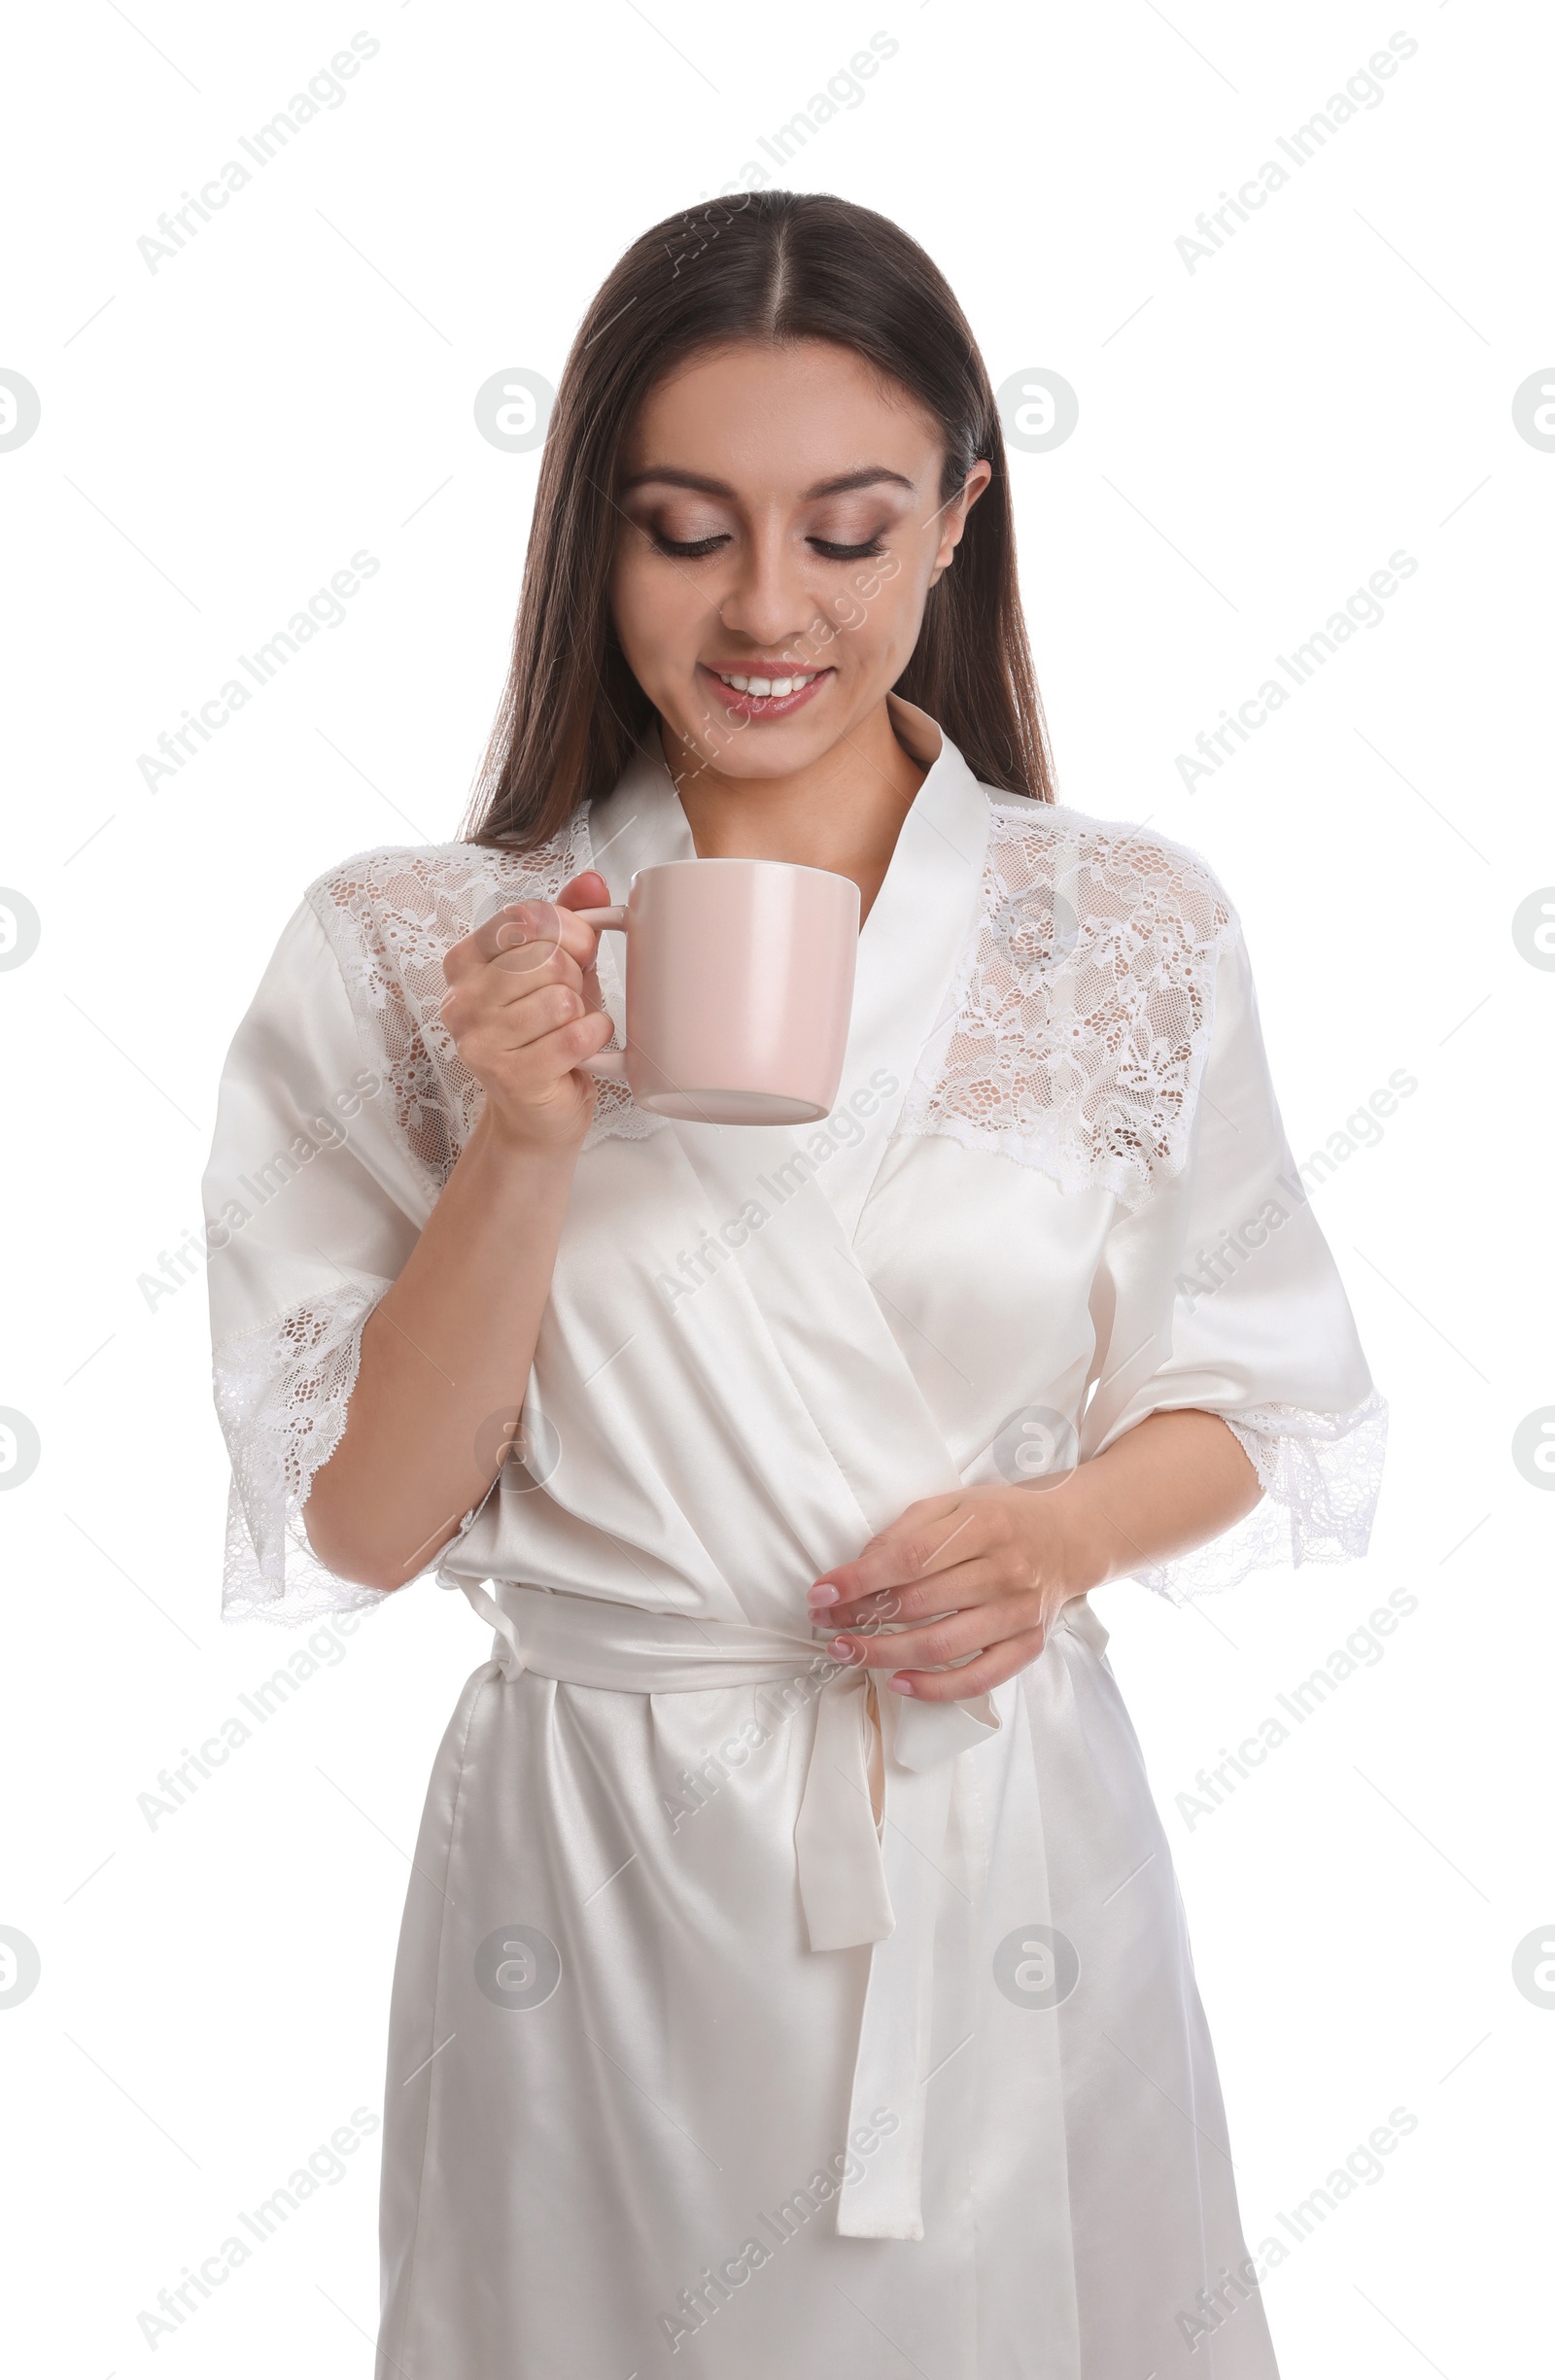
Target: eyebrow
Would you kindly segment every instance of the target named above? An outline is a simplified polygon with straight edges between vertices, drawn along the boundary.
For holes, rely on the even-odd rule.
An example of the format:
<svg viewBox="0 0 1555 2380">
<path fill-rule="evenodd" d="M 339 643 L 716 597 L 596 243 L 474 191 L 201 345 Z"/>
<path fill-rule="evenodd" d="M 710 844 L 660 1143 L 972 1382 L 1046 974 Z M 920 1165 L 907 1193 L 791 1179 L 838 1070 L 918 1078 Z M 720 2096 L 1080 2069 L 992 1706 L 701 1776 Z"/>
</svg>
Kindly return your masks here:
<svg viewBox="0 0 1555 2380">
<path fill-rule="evenodd" d="M 870 465 L 818 482 L 804 492 L 802 500 L 810 500 L 888 482 L 916 493 L 914 482 L 899 472 L 879 465 Z M 644 484 L 657 483 L 734 500 L 737 492 L 726 483 L 708 476 L 671 466 L 654 466 L 633 475 L 620 485 L 621 496 Z"/>
</svg>

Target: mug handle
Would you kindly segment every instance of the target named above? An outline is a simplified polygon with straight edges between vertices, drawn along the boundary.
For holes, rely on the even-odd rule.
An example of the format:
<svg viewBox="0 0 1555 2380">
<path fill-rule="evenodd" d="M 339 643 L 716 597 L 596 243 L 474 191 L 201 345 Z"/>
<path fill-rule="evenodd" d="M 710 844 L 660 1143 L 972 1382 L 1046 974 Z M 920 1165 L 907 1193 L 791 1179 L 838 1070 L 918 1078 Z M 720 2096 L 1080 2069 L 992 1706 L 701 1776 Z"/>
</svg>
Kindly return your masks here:
<svg viewBox="0 0 1555 2380">
<path fill-rule="evenodd" d="M 600 1080 L 627 1085 L 625 1052 L 617 1050 L 606 1050 L 581 1063 L 581 1070 Z M 601 931 L 611 930 L 626 932 L 628 928 L 628 911 L 625 903 L 611 906 L 574 911 L 570 914 Z"/>
</svg>

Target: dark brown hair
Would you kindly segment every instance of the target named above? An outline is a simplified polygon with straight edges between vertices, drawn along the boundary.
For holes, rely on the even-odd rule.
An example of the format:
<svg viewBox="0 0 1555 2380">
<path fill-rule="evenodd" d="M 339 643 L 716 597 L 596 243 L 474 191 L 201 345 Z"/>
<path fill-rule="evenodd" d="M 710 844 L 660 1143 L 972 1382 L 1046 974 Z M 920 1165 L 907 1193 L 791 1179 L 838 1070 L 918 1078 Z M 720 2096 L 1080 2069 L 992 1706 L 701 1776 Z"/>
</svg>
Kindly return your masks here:
<svg viewBox="0 0 1555 2380">
<path fill-rule="evenodd" d="M 946 445 L 941 502 L 950 500 L 979 458 L 992 463 L 993 478 L 970 511 L 954 561 L 928 592 L 918 641 L 895 690 L 938 721 L 978 778 L 1001 790 L 1053 800 L 1051 757 L 1019 599 L 1007 465 L 993 394 L 972 332 L 947 282 L 923 249 L 888 219 L 833 195 L 774 190 L 740 194 L 654 225 L 627 250 L 594 297 L 565 364 L 541 460 L 509 674 L 466 828 L 472 842 L 528 848 L 553 835 L 581 802 L 612 790 L 652 715 L 652 706 L 629 670 L 610 618 L 608 580 L 619 516 L 614 498 L 622 443 L 649 388 L 695 352 L 739 339 L 829 341 L 853 351 L 886 380 L 903 386 L 938 423 Z"/>
</svg>

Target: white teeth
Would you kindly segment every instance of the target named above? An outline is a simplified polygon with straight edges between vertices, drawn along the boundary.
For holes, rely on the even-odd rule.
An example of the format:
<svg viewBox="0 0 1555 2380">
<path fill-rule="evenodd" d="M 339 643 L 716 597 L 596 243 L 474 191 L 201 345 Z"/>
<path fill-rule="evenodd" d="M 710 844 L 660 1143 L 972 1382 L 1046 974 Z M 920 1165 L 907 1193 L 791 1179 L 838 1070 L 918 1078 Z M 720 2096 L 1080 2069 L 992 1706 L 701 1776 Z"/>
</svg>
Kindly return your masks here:
<svg viewBox="0 0 1555 2380">
<path fill-rule="evenodd" d="M 721 681 L 735 690 L 758 697 L 783 697 L 801 690 L 812 681 L 819 673 L 770 679 L 719 673 Z"/>
</svg>

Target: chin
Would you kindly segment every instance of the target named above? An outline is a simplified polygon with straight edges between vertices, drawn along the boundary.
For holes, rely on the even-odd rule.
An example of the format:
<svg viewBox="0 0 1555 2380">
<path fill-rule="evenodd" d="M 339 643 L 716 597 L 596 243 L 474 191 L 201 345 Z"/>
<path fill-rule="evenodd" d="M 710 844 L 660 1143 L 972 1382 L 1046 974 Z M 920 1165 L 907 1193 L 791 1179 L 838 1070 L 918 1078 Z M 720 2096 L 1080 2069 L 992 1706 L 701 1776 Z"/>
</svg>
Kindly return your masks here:
<svg viewBox="0 0 1555 2380">
<path fill-rule="evenodd" d="M 814 738 L 793 733 L 783 737 L 777 725 L 764 734 L 759 747 L 753 749 L 754 738 L 736 737 L 722 751 L 707 754 L 707 764 L 728 781 L 759 783 L 790 776 L 824 756 L 841 739 L 837 737 Z"/>
</svg>

